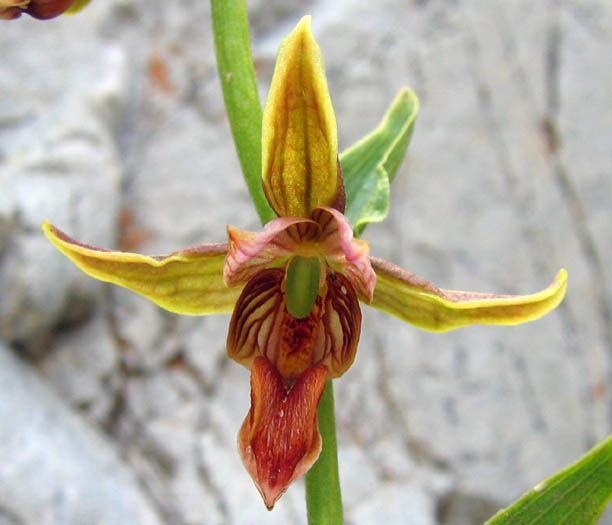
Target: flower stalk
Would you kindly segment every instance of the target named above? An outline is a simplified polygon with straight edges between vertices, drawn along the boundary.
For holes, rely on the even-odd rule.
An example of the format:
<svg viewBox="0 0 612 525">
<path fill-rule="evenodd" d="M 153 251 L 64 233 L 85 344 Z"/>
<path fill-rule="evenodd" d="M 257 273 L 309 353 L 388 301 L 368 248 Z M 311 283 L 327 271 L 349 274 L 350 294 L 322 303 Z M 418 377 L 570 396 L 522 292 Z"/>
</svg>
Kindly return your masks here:
<svg viewBox="0 0 612 525">
<path fill-rule="evenodd" d="M 334 398 L 332 381 L 328 379 L 325 389 L 318 406 L 319 429 L 323 442 L 322 451 L 317 461 L 305 476 L 306 497 L 308 524 L 313 525 L 343 525 L 343 511 L 338 466 Z"/>
<path fill-rule="evenodd" d="M 248 189 L 262 224 L 266 223 L 276 217 L 264 195 L 261 183 L 261 156 L 262 110 L 257 87 L 250 43 L 247 10 L 244 0 L 211 0 L 212 24 L 218 71 L 226 109 L 242 170 Z"/>
</svg>

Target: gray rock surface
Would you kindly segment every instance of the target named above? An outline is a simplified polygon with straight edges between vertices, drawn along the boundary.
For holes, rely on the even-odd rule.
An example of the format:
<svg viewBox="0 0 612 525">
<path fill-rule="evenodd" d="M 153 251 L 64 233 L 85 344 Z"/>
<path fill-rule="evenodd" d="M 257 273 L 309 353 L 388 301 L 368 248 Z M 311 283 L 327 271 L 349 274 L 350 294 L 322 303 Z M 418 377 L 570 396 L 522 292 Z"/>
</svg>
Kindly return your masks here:
<svg viewBox="0 0 612 525">
<path fill-rule="evenodd" d="M 36 353 L 42 352 L 55 325 L 80 321 L 92 309 L 99 287 L 73 269 L 59 263 L 52 248 L 41 235 L 40 226 L 44 219 L 51 219 L 77 235 L 85 235 L 95 244 L 108 244 L 114 241 L 119 204 L 121 167 L 115 128 L 127 95 L 125 50 L 115 45 L 101 46 L 86 36 L 93 31 L 94 21 L 66 25 L 64 32 L 49 24 L 34 25 L 28 19 L 29 31 L 21 23 L 3 24 L 0 40 L 5 51 L 0 72 L 0 220 L 2 224 L 0 236 L 2 299 L 0 303 L 0 327 L 6 340 Z M 23 37 L 30 43 L 23 46 Z"/>
<path fill-rule="evenodd" d="M 86 422 L 71 411 L 49 385 L 44 382 L 30 366 L 21 362 L 4 345 L 0 345 L 0 422 L 0 454 L 3 459 L 0 469 L 0 522 L 22 524 L 64 524 L 68 525 L 134 523 L 152 525 L 160 523 L 155 510 L 143 494 L 134 474 L 120 459 L 117 451 L 112 444 Z"/>
<path fill-rule="evenodd" d="M 612 149 L 610 140 L 612 9 L 605 0 L 527 2 L 338 1 L 284 2 L 249 1 L 255 59 L 263 100 L 269 84 L 278 43 L 304 13 L 309 12 L 325 58 L 341 143 L 344 148 L 374 127 L 398 89 L 407 84 L 419 94 L 421 109 L 408 158 L 394 184 L 391 216 L 364 232 L 374 252 L 446 288 L 525 293 L 544 288 L 562 265 L 571 273 L 569 291 L 563 306 L 542 320 L 515 327 L 472 327 L 445 334 L 428 334 L 365 307 L 363 331 L 356 363 L 335 385 L 341 467 L 347 523 L 409 523 L 461 525 L 480 522 L 534 484 L 579 456 L 612 430 L 612 333 L 610 216 Z M 253 229 L 259 226 L 242 181 L 224 111 L 215 67 L 208 2 L 193 1 L 110 0 L 94 3 L 81 14 L 44 23 L 25 18 L 0 25 L 0 303 L 0 337 L 15 350 L 28 353 L 48 388 L 19 362 L 13 385 L 37 408 L 59 396 L 80 418 L 62 408 L 57 425 L 93 426 L 105 433 L 104 448 L 110 443 L 140 485 L 132 508 L 154 509 L 161 522 L 172 524 L 304 523 L 303 486 L 291 487 L 272 514 L 266 512 L 235 451 L 236 434 L 249 405 L 248 372 L 224 357 L 227 316 L 196 318 L 172 315 L 125 290 L 89 280 L 49 246 L 38 228 L 46 218 L 85 243 L 149 253 L 167 253 L 189 245 L 224 240 L 226 223 Z M 13 489 L 0 482 L 0 501 L 11 503 L 0 520 L 37 524 L 34 511 L 63 523 L 50 489 L 69 494 L 71 479 L 47 475 L 48 492 L 13 498 Z M 86 440 L 70 461 L 85 468 L 97 447 Z M 2 410 L 19 413 L 20 403 L 5 388 L 0 396 Z M 17 426 L 0 417 L 0 435 L 11 435 Z M 15 471 L 20 454 L 3 463 L 1 472 Z M 18 426 L 27 429 L 36 419 L 21 413 Z M 30 446 L 41 450 L 49 436 L 43 433 Z M 71 499 L 76 513 L 92 508 Z"/>
</svg>

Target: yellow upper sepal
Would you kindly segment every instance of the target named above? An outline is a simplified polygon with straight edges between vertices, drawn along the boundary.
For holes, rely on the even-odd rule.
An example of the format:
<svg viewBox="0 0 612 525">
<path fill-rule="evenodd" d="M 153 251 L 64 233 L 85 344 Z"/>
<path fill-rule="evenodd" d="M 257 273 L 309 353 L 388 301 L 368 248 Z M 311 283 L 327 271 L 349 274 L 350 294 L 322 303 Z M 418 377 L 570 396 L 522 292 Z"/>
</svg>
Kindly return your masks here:
<svg viewBox="0 0 612 525">
<path fill-rule="evenodd" d="M 243 285 L 227 287 L 223 279 L 223 267 L 228 248 L 227 244 L 217 244 L 205 245 L 173 253 L 167 256 L 155 257 L 118 251 L 108 251 L 78 243 L 46 221 L 42 227 L 44 233 L 53 245 L 83 271 L 92 277 L 119 285 L 141 294 L 165 309 L 179 314 L 198 315 L 232 312 Z"/>
<path fill-rule="evenodd" d="M 344 189 L 337 161 L 337 128 L 327 84 L 321 52 L 311 32 L 311 17 L 305 15 L 288 37 L 281 44 L 269 93 L 263 116 L 262 141 L 262 174 L 264 191 L 271 206 L 279 216 L 309 217 L 312 210 L 324 206 L 334 206 L 341 194 L 343 200 Z"/>
<path fill-rule="evenodd" d="M 558 306 L 565 296 L 568 276 L 565 269 L 560 270 L 551 285 L 545 289 L 530 295 L 515 296 L 439 289 L 429 282 L 388 262 L 372 257 L 371 262 L 377 277 L 373 299 L 370 305 L 400 318 L 423 329 L 436 332 L 442 332 L 473 324 L 513 325 L 537 319 Z"/>
</svg>

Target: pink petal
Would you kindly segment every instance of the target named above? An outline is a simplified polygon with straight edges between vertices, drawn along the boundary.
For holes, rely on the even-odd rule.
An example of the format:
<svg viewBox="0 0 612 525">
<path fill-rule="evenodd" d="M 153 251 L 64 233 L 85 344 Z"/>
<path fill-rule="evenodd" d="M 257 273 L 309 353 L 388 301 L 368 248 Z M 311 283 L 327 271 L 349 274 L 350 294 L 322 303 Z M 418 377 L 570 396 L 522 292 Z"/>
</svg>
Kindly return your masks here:
<svg viewBox="0 0 612 525">
<path fill-rule="evenodd" d="M 352 228 L 347 218 L 336 209 L 329 207 L 323 207 L 314 211 L 312 217 L 320 226 L 322 230 L 318 241 L 323 250 L 324 254 L 334 266 L 349 279 L 362 300 L 368 303 L 371 302 L 376 284 L 376 275 L 370 264 L 369 245 L 366 241 L 354 238 Z"/>
<path fill-rule="evenodd" d="M 247 281 L 274 261 L 292 255 L 301 241 L 300 232 L 294 229 L 288 230 L 293 225 L 302 224 L 316 226 L 311 220 L 298 217 L 280 217 L 267 223 L 261 232 L 250 232 L 230 226 L 227 227 L 229 238 L 229 250 L 224 269 L 224 277 L 226 284 L 230 286 Z"/>
</svg>

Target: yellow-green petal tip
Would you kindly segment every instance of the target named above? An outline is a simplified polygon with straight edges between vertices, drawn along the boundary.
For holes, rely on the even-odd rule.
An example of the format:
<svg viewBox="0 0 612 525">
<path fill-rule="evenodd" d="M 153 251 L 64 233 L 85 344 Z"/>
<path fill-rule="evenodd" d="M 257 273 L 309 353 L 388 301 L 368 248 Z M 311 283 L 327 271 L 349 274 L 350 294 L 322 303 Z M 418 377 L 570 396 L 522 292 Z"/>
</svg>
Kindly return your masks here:
<svg viewBox="0 0 612 525">
<path fill-rule="evenodd" d="M 431 283 L 386 261 L 371 257 L 372 264 L 377 276 L 376 287 L 371 305 L 426 330 L 437 332 L 442 332 L 473 324 L 513 325 L 538 319 L 558 306 L 564 298 L 567 289 L 568 273 L 562 268 L 548 287 L 538 292 L 527 295 L 508 295 L 439 289 Z"/>
</svg>

